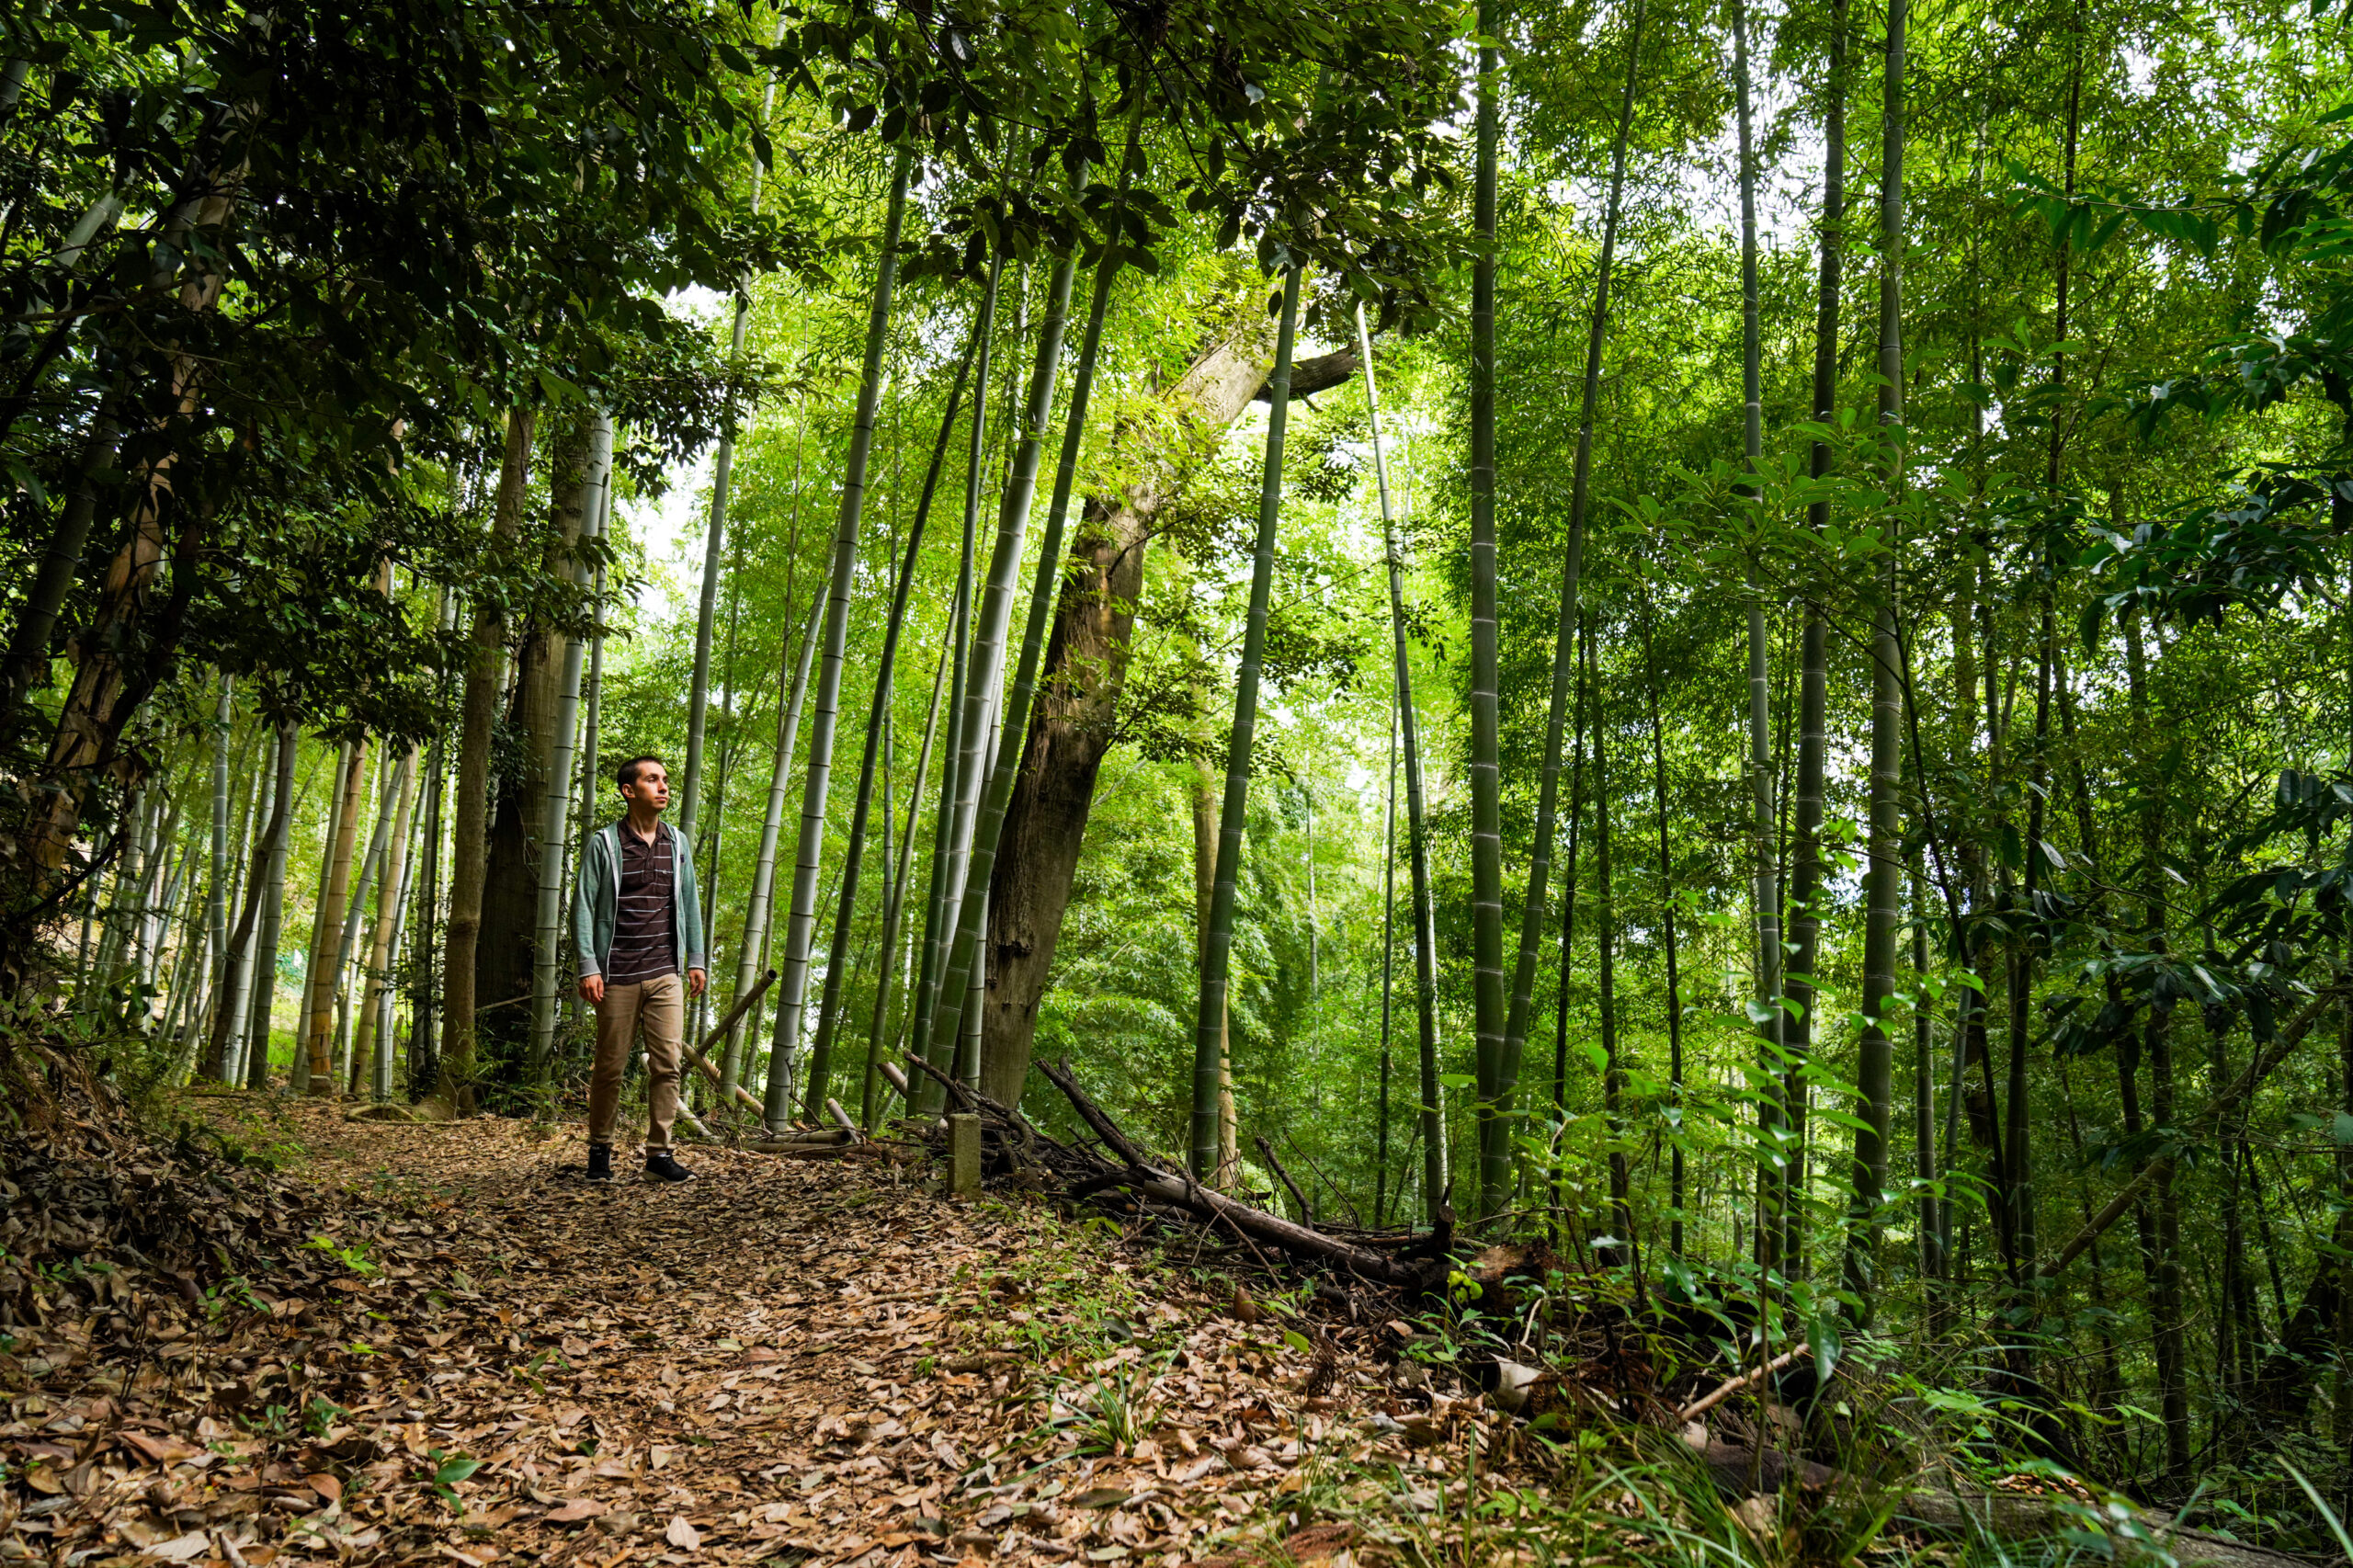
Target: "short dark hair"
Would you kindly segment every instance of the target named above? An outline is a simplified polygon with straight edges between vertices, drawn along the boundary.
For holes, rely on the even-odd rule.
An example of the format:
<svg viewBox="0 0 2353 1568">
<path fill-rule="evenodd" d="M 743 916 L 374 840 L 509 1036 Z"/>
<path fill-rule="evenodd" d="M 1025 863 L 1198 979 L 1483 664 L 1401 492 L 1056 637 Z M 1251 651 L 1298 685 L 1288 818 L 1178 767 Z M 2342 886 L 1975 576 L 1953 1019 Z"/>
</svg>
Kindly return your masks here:
<svg viewBox="0 0 2353 1568">
<path fill-rule="evenodd" d="M 650 754 L 635 756 L 621 764 L 617 772 L 617 782 L 624 791 L 635 782 L 642 765 L 651 763 L 663 767 L 666 775 L 667 764 L 662 757 Z"/>
</svg>

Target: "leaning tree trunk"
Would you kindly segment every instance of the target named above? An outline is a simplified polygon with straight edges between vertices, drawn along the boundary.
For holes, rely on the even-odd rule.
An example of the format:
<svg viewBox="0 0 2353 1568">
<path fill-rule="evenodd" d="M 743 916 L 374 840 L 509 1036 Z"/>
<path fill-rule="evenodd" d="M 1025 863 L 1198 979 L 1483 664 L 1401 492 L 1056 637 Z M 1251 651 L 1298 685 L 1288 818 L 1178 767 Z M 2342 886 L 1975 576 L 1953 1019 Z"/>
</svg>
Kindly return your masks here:
<svg viewBox="0 0 2353 1568">
<path fill-rule="evenodd" d="M 1268 367 L 1263 324 L 1248 317 L 1240 332 L 1215 338 L 1157 403 L 1162 417 L 1121 424 L 1113 437 L 1114 467 L 1135 475 L 1121 492 L 1087 500 L 1063 570 L 1053 623 L 988 884 L 990 991 L 984 1011 L 983 1089 L 994 1098 L 1025 1080 L 1035 1031 L 1103 757 L 1118 736 L 1118 715 L 1150 545 L 1162 510 L 1179 499 L 1191 471 L 1213 453 L 1234 421 L 1266 391 Z M 1295 363 L 1290 385 L 1299 396 L 1340 384 L 1356 371 L 1358 357 L 1353 350 Z"/>
<path fill-rule="evenodd" d="M 1631 15 L 1626 69 L 1589 325 L 1573 476 L 1568 536 L 1563 560 L 1545 744 L 1519 941 L 1488 1114 L 1482 1122 L 1481 1212 L 1493 1215 L 1506 1203 L 1509 1186 L 1516 1090 L 1532 1012 L 1533 989 L 1549 904 L 1552 846 L 1570 691 L 1574 681 L 1579 596 L 1590 486 L 1594 429 L 1609 313 L 1613 260 L 1620 223 L 1646 8 L 1637 0 Z M 1487 507 L 1493 507 L 1493 261 L 1490 256 L 1487 304 L 1490 335 L 1484 352 L 1486 385 Z M 1493 131 L 1483 87 L 1482 119 L 1483 233 L 1494 241 Z M 1488 525 L 1492 573 L 1493 528 Z"/>
<path fill-rule="evenodd" d="M 904 151 L 898 156 L 886 219 L 870 319 L 858 403 L 846 468 L 827 603 L 824 653 L 813 721 L 792 892 L 778 988 L 779 997 L 765 1098 L 765 1118 L 771 1131 L 780 1132 L 790 1126 L 790 1076 L 802 1018 L 819 890 L 818 882 L 835 735 L 847 642 L 849 599 L 857 567 L 866 477 L 883 374 L 883 358 L 897 269 L 897 251 L 913 159 Z"/>
<path fill-rule="evenodd" d="M 976 566 L 985 443 L 985 373 L 975 403 L 968 459 L 963 554 L 959 587 L 966 601 L 951 736 L 943 771 L 943 821 L 947 829 L 946 879 L 937 902 L 938 915 L 929 942 L 937 955 L 931 969 L 926 1033 L 916 1040 L 915 1050 L 942 1071 L 952 1070 L 971 964 L 958 946 L 970 876 L 970 856 L 983 775 L 989 762 L 1005 631 L 1019 548 L 1008 561 L 1005 544 L 1011 514 L 1002 511 L 997 545 L 984 585 L 967 581 Z M 1053 275 L 1057 304 L 1047 327 L 1057 343 L 1066 315 L 1067 271 L 1058 264 Z M 982 314 L 995 315 L 1002 255 L 994 259 Z M 1021 449 L 1029 454 L 1029 478 L 1033 482 L 1038 427 L 1032 424 Z M 1017 464 L 1008 474 L 1005 498 L 1009 502 L 1023 475 Z M 1023 336 L 1020 313 L 1017 312 L 1015 342 Z M 1012 397 L 1011 367 L 1005 396 Z M 1026 501 L 1019 521 L 1026 528 Z"/>
<path fill-rule="evenodd" d="M 1195 1179 L 1211 1180 L 1219 1165 L 1220 1141 L 1218 1105 L 1223 1076 L 1230 949 L 1254 736 L 1280 511 L 1283 449 L 1289 413 L 1290 375 L 1302 278 L 1301 267 L 1294 262 L 1284 277 L 1274 366 L 1269 378 L 1269 410 L 1249 603 L 1240 659 L 1219 830 L 1211 902 L 1205 934 L 1196 1024 L 1189 1165 Z"/>
<path fill-rule="evenodd" d="M 482 920 L 492 744 L 505 627 L 504 610 L 495 597 L 486 597 L 475 607 L 460 710 L 456 795 L 452 825 L 449 906 L 445 935 L 438 1094 L 455 1114 L 470 1114 L 474 1108 L 478 1074 L 476 1049 L 476 957 Z M 489 546 L 494 554 L 506 554 L 521 531 L 535 415 L 529 408 L 510 412 Z"/>
</svg>

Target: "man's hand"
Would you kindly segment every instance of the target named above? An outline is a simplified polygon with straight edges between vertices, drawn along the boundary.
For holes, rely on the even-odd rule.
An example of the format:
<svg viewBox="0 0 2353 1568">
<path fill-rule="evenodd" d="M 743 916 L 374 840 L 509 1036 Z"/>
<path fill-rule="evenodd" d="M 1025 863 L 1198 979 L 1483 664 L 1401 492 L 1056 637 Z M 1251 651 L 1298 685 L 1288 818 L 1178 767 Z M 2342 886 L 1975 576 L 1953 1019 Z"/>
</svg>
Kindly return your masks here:
<svg viewBox="0 0 2353 1568">
<path fill-rule="evenodd" d="M 696 968 L 688 971 L 688 988 L 690 997 L 700 997 L 708 987 L 708 977 L 705 969 Z"/>
<path fill-rule="evenodd" d="M 601 974 L 584 975 L 579 979 L 578 989 L 583 999 L 592 1005 L 600 1005 L 605 993 L 605 980 Z"/>
</svg>

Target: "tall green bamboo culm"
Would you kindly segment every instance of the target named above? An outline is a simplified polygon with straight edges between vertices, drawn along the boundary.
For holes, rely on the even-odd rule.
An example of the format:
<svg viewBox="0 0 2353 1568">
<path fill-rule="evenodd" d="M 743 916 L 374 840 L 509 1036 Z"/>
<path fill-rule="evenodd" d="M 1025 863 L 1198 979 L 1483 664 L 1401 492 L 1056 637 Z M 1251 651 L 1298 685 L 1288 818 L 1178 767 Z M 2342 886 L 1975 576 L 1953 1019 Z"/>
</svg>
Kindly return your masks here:
<svg viewBox="0 0 2353 1568">
<path fill-rule="evenodd" d="M 974 613 L 979 522 L 995 311 L 1001 291 L 1003 252 L 993 253 L 981 302 L 957 584 L 950 618 L 950 693 L 939 800 L 935 818 L 935 846 L 921 945 L 921 961 L 908 1049 L 946 1073 L 953 1058 L 931 1059 L 931 1023 L 938 1006 L 949 939 L 961 909 L 961 867 L 958 858 L 960 784 L 958 764 L 962 750 L 965 708 L 962 699 L 969 669 Z M 919 1072 L 909 1078 L 916 1108 L 925 1114 L 935 1114 L 945 1104 L 945 1091 L 937 1079 Z"/>
<path fill-rule="evenodd" d="M 1479 50 L 1473 222 L 1482 247 L 1473 267 L 1471 324 L 1469 490 L 1470 556 L 1469 769 L 1472 829 L 1471 902 L 1477 1132 L 1481 1185 L 1477 1204 L 1482 1216 L 1500 1206 L 1507 1162 L 1499 1096 L 1508 1006 L 1503 953 L 1503 883 L 1500 805 L 1499 660 L 1494 493 L 1495 481 L 1495 341 L 1496 205 L 1500 78 L 1499 51 L 1491 41 Z M 1482 39 L 1495 39 L 1499 0 L 1479 0 L 1478 28 Z"/>
<path fill-rule="evenodd" d="M 1076 256 L 1063 256 L 1051 273 L 1021 428 L 997 517 L 997 535 L 972 631 L 972 663 L 966 669 L 961 754 L 955 761 L 955 880 L 940 917 L 950 932 L 927 1051 L 930 1060 L 951 1064 L 959 1082 L 978 1086 L 983 1075 L 978 1044 L 966 1049 L 965 1008 L 974 988 L 991 866 L 995 863 L 995 835 L 982 846 L 982 826 L 997 756 L 1018 764 L 1017 752 L 992 743 L 996 713 L 1015 711 L 1004 705 L 1005 639 L 1012 627 L 1014 597 L 1045 444 L 1045 427 L 1054 413 L 1054 385 L 1062 369 L 1062 341 L 1071 322 L 1071 289 L 1077 277 Z"/>
<path fill-rule="evenodd" d="M 714 453 L 714 469 L 697 619 L 688 713 L 688 726 L 679 799 L 678 827 L 691 844 L 697 834 L 718 585 L 723 572 L 725 528 L 730 501 L 738 410 L 730 407 Z M 730 364 L 741 365 L 745 353 L 751 307 L 749 277 L 739 284 L 731 330 Z M 763 210 L 765 163 L 756 158 L 751 165 L 749 191 L 750 211 L 756 219 Z M 771 74 L 764 85 L 761 122 L 767 122 L 773 112 L 778 83 Z M 779 14 L 775 37 L 780 43 L 786 22 Z"/>
<path fill-rule="evenodd" d="M 1007 721 L 975 824 L 956 941 L 949 950 L 959 959 L 942 991 L 942 1012 L 963 1002 L 961 981 L 968 980 L 980 952 L 997 846 L 1026 746 L 1038 675 L 1064 564 L 1063 543 L 1111 290 L 1125 256 L 1120 242 L 1129 192 L 1137 171 L 1143 97 L 1139 93 L 1131 113 L 1116 197 L 1097 270 L 1076 365 L 1057 469 L 1014 677 L 1006 692 L 1003 710 Z M 1024 449 L 1025 469 L 1035 474 L 1035 437 Z M 1056 299 L 1063 301 L 1069 283 L 1058 271 Z M 969 1064 L 975 1084 L 982 1067 L 976 1059 Z M 1048 337 L 1058 335 L 1053 318 L 1049 318 Z M 948 1027 L 972 1020 L 947 1019 Z"/>
<path fill-rule="evenodd" d="M 1783 958 L 1779 900 L 1777 785 L 1771 741 L 1769 633 L 1763 591 L 1752 562 L 1747 610 L 1748 765 L 1755 826 L 1752 879 L 1756 991 L 1751 1017 L 1759 1032 L 1760 1062 L 1770 1088 L 1759 1096 L 1758 1235 L 1779 1234 L 1783 1192 L 1777 1155 L 1786 1115 L 1777 1089 L 1783 1068 L 1781 974 Z M 1732 16 L 1741 207 L 1744 435 L 1744 469 L 1754 475 L 1761 454 L 1761 353 L 1755 149 L 1746 0 L 1733 0 Z M 1739 493 L 1753 499 L 1756 487 L 1748 483 Z"/>
<path fill-rule="evenodd" d="M 276 932 L 267 932 L 268 945 L 259 945 L 255 928 L 268 906 L 272 866 L 280 852 L 290 812 L 299 732 L 290 719 L 277 723 L 273 776 L 269 787 L 271 804 L 267 824 L 253 841 L 242 912 L 229 940 L 231 963 L 224 969 L 213 1008 L 211 1040 L 206 1051 L 224 1082 L 236 1082 L 234 1053 L 238 1022 L 250 1020 L 255 988 L 249 972 L 266 965 L 274 983 Z M 262 1039 L 267 1049 L 267 1023 Z"/>
<path fill-rule="evenodd" d="M 793 886 L 778 988 L 779 997 L 765 1100 L 765 1119 L 771 1131 L 781 1131 L 790 1124 L 790 1077 L 802 1018 L 818 892 L 818 875 L 847 632 L 849 597 L 856 573 L 866 480 L 883 374 L 883 359 L 898 264 L 898 249 L 914 159 L 905 150 L 897 154 L 868 325 L 858 405 L 846 467 L 825 620 L 824 653 L 813 709 Z"/>
<path fill-rule="evenodd" d="M 1220 1074 L 1235 899 L 1282 489 L 1282 456 L 1289 413 L 1289 393 L 1302 281 L 1301 265 L 1293 260 L 1285 270 L 1274 363 L 1266 387 L 1269 406 L 1250 596 L 1239 666 L 1209 914 L 1204 935 L 1196 1032 L 1188 1160 L 1195 1179 L 1210 1180 L 1218 1162 Z"/>
<path fill-rule="evenodd" d="M 222 673 L 215 719 L 210 801 L 210 864 L 205 911 L 207 943 L 215 972 L 211 994 L 223 1005 L 227 995 L 226 977 L 232 963 L 227 942 L 227 904 L 232 851 L 230 837 L 231 794 L 230 777 L 230 750 L 235 714 L 234 676 Z M 199 1059 L 201 1075 L 217 1079 L 224 1070 L 221 1062 L 208 1055 Z"/>
<path fill-rule="evenodd" d="M 1533 989 L 1550 903 L 1551 869 L 1570 693 L 1574 682 L 1579 597 L 1590 489 L 1594 429 L 1609 315 L 1613 262 L 1619 233 L 1645 12 L 1643 0 L 1636 0 L 1631 17 L 1626 69 L 1588 329 L 1572 485 L 1568 539 L 1563 551 L 1546 735 L 1518 956 L 1514 970 L 1494 1098 L 1495 1112 L 1484 1124 L 1482 1149 L 1482 1213 L 1492 1214 L 1503 1207 L 1508 1191 L 1516 1091 L 1532 1011 Z M 1487 390 L 1492 420 L 1492 383 Z M 1488 350 L 1492 382 L 1492 342 Z"/>
<path fill-rule="evenodd" d="M 1365 383 L 1373 460 L 1382 517 L 1384 555 L 1392 612 L 1393 700 L 1405 773 L 1408 858 L 1411 874 L 1411 921 L 1415 955 L 1415 984 L 1425 1218 L 1434 1221 L 1448 1187 L 1447 1145 L 1444 1134 L 1436 1014 L 1435 946 L 1417 717 L 1415 713 L 1404 591 L 1404 556 L 1387 466 L 1375 368 L 1362 305 L 1358 306 L 1356 320 L 1361 371 Z"/>
<path fill-rule="evenodd" d="M 923 795 L 946 686 L 948 651 L 944 644 L 936 664 L 935 679 L 900 843 L 898 868 L 887 891 L 878 949 L 881 958 L 861 1097 L 860 1126 L 872 1130 L 878 1112 L 878 1080 L 884 1053 L 896 965 L 893 960 L 912 872 L 915 825 Z"/>
<path fill-rule="evenodd" d="M 879 656 L 874 697 L 870 708 L 858 786 L 844 854 L 836 914 L 818 1022 L 812 1045 L 804 1113 L 812 1121 L 821 1119 L 828 1089 L 833 1043 L 838 1032 L 842 994 L 847 973 L 852 928 L 881 740 L 894 689 L 895 660 L 927 519 L 974 349 L 969 346 L 957 368 L 939 431 L 909 533 L 885 625 L 883 644 Z"/>
<path fill-rule="evenodd" d="M 738 948 L 734 996 L 745 995 L 765 970 L 773 903 L 774 873 L 790 781 L 808 684 L 824 615 L 825 593 L 822 586 L 813 597 L 797 646 L 788 640 L 785 652 L 790 663 L 779 671 L 786 690 L 780 710 L 766 810 L 747 897 L 744 937 Z M 755 1037 L 757 1006 L 729 1031 L 722 1056 L 722 1085 L 729 1090 L 747 1077 L 750 1064 L 743 1042 Z"/>
<path fill-rule="evenodd" d="M 1790 958 L 1784 971 L 1783 1058 L 1779 1095 L 1784 1109 L 1773 1154 L 1782 1188 L 1780 1233 L 1761 1233 L 1763 1267 L 1792 1273 L 1801 1266 L 1805 1242 L 1804 1147 L 1807 1102 L 1804 1071 L 1815 1035 L 1815 969 L 1819 955 L 1824 762 L 1826 744 L 1827 624 L 1816 596 L 1807 596 L 1801 612 L 1796 765 L 1791 801 L 1791 842 L 1785 928 Z M 1829 0 L 1829 62 L 1824 86 L 1824 173 L 1821 211 L 1812 403 L 1817 422 L 1834 422 L 1838 394 L 1841 299 L 1844 252 L 1847 0 Z M 1829 441 L 1812 443 L 1809 472 L 1817 480 L 1829 474 L 1834 458 Z M 1830 503 L 1819 498 L 1808 504 L 1808 527 L 1818 534 L 1830 524 Z"/>
<path fill-rule="evenodd" d="M 1005 490 L 988 576 L 978 601 L 966 679 L 958 772 L 956 884 L 942 915 L 951 932 L 926 1054 L 936 1062 L 951 1062 L 960 1081 L 977 1085 L 978 1057 L 966 1061 L 960 1046 L 980 933 L 973 911 L 986 900 L 989 869 L 979 858 L 983 797 L 992 767 L 992 741 L 1011 613 L 1046 426 L 1051 414 L 1074 277 L 1075 257 L 1059 259 L 1051 275 L 1047 312 L 1041 324 L 1018 441 Z"/>
</svg>

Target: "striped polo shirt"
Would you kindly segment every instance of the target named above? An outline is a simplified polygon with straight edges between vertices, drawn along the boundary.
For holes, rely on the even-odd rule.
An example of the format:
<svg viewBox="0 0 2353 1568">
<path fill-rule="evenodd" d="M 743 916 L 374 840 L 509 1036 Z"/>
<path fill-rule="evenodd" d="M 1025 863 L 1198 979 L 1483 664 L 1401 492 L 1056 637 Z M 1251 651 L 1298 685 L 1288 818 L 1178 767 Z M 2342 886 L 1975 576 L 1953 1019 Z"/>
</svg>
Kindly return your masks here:
<svg viewBox="0 0 2353 1568">
<path fill-rule="evenodd" d="M 678 971 L 675 923 L 674 881 L 676 850 L 668 825 L 658 822 L 653 841 L 642 839 L 624 819 L 616 834 L 621 852 L 614 937 L 605 972 L 608 985 L 630 984 Z"/>
</svg>

